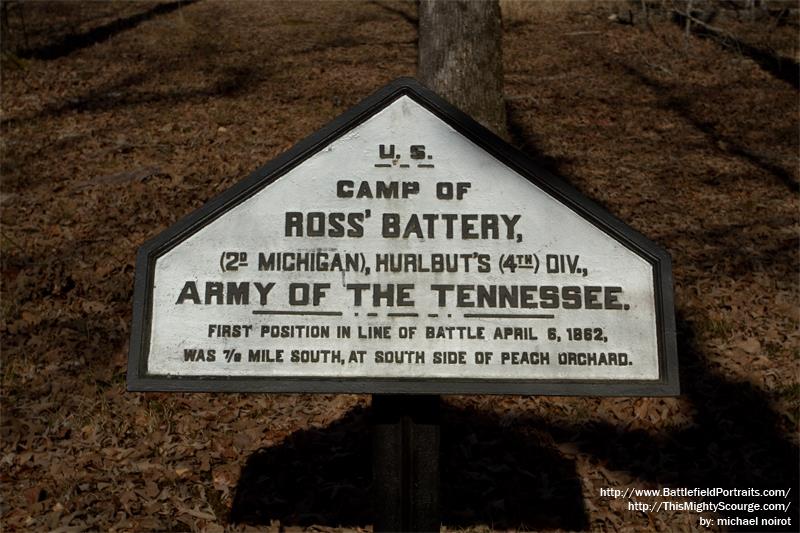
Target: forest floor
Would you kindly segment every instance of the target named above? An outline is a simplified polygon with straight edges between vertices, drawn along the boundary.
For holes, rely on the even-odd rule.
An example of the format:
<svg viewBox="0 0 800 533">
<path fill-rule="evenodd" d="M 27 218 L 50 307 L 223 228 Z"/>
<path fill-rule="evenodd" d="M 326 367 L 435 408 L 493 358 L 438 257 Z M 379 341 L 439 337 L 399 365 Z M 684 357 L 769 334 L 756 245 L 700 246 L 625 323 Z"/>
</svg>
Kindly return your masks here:
<svg viewBox="0 0 800 533">
<path fill-rule="evenodd" d="M 384 2 L 199 2 L 179 3 L 5 2 L 0 153 L 2 244 L 2 421 L 0 523 L 4 531 L 370 530 L 368 395 L 328 395 L 128 393 L 125 386 L 135 255 L 140 245 L 388 82 L 416 72 L 417 28 L 415 4 Z M 654 9 L 646 20 L 639 3 L 587 2 L 504 3 L 505 88 L 512 143 L 672 253 L 682 392 L 677 398 L 445 396 L 442 451 L 442 519 L 445 530 L 696 531 L 712 513 L 631 511 L 624 500 L 601 496 L 600 488 L 657 487 L 792 488 L 789 531 L 798 528 L 799 319 L 797 10 L 754 17 L 728 10 L 711 24 L 726 35 L 702 31 L 686 36 L 683 27 Z"/>
</svg>

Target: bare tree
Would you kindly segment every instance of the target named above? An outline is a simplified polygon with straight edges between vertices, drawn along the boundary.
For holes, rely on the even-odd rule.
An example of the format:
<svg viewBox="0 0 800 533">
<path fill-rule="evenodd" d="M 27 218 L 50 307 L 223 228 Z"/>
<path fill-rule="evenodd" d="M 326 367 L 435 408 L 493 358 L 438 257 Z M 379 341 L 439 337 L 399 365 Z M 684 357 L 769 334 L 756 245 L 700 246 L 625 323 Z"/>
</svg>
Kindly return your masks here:
<svg viewBox="0 0 800 533">
<path fill-rule="evenodd" d="M 501 17 L 498 0 L 421 0 L 419 6 L 419 51 L 418 74 L 420 81 L 502 137 L 506 135 L 506 116 L 503 95 L 502 38 Z"/>
</svg>

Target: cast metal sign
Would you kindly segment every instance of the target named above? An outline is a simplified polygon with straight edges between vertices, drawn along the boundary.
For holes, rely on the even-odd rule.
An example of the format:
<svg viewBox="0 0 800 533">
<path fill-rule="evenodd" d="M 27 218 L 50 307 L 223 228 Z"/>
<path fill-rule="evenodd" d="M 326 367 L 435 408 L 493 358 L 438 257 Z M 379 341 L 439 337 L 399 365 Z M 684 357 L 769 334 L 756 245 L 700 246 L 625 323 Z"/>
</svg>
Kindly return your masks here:
<svg viewBox="0 0 800 533">
<path fill-rule="evenodd" d="M 375 393 L 453 393 L 649 395 L 677 394 L 678 386 L 670 260 L 662 249 L 621 223 L 558 178 L 531 164 L 524 156 L 415 81 L 403 79 L 390 84 L 242 182 L 145 244 L 137 258 L 134 318 L 128 376 L 130 390 L 368 392 Z"/>
</svg>

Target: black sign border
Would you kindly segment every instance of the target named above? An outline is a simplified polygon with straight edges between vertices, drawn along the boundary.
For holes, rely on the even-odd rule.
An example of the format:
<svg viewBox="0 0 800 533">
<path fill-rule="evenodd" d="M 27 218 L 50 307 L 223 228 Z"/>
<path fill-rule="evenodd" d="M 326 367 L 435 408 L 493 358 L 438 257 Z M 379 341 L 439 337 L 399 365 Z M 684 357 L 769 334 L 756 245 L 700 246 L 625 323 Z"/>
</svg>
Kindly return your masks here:
<svg viewBox="0 0 800 533">
<path fill-rule="evenodd" d="M 675 396 L 679 394 L 678 367 L 671 258 L 665 250 L 625 224 L 585 196 L 567 182 L 533 163 L 522 153 L 412 78 L 400 78 L 380 89 L 326 125 L 141 246 L 136 261 L 133 315 L 126 388 L 131 391 L 319 393 L 440 394 L 501 394 L 579 396 Z M 660 376 L 658 380 L 584 380 L 409 378 L 356 378 L 197 376 L 152 375 L 147 373 L 147 364 L 152 304 L 153 277 L 156 259 L 223 214 L 232 209 L 347 132 L 367 120 L 401 96 L 408 96 L 487 152 L 647 261 L 653 266 Z"/>
</svg>

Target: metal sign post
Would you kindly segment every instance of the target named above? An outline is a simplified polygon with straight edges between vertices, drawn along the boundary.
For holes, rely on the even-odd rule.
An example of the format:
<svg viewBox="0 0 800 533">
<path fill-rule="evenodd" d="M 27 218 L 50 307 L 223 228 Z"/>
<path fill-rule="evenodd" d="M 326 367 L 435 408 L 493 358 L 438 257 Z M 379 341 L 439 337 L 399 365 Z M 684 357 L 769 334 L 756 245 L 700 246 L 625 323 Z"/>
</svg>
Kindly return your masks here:
<svg viewBox="0 0 800 533">
<path fill-rule="evenodd" d="M 373 482 L 373 496 L 376 513 L 374 531 L 438 531 L 440 527 L 439 502 L 440 397 L 435 395 L 415 396 L 377 395 L 372 396 Z"/>
</svg>

